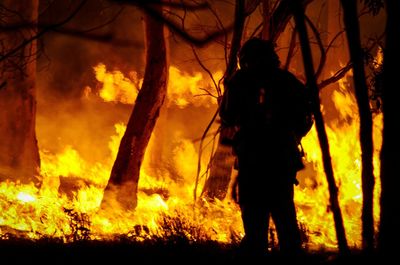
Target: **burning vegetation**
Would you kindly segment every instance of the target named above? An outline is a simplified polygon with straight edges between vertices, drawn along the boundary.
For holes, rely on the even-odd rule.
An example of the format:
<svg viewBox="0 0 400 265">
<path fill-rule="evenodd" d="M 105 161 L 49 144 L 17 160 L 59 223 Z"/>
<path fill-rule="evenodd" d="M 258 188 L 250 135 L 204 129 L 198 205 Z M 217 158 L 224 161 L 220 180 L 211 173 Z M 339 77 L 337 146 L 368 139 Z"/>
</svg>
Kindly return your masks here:
<svg viewBox="0 0 400 265">
<path fill-rule="evenodd" d="M 15 232 L 28 238 L 54 237 L 66 242 L 85 239 L 110 239 L 124 235 L 134 240 L 158 238 L 184 237 L 192 241 L 213 240 L 224 243 L 234 242 L 243 235 L 238 207 L 228 196 L 223 200 L 208 201 L 200 196 L 195 205 L 193 196 L 197 169 L 199 139 L 190 130 L 191 123 L 197 116 L 187 117 L 189 120 L 179 120 L 179 116 L 189 112 L 197 112 L 198 117 L 207 112 L 211 114 L 217 107 L 217 102 L 210 97 L 196 97 L 196 93 L 202 93 L 199 88 L 211 86 L 200 72 L 192 76 L 171 65 L 167 101 L 147 150 L 140 175 L 138 204 L 135 210 L 127 211 L 116 202 L 104 213 L 99 208 L 112 165 L 118 150 L 118 146 L 126 125 L 122 123 L 115 123 L 113 132 L 104 144 L 108 148 L 100 162 L 87 159 L 69 143 L 60 143 L 60 152 L 52 152 L 41 146 L 41 178 L 42 184 L 39 188 L 31 184 L 21 184 L 8 181 L 1 183 L 1 230 L 3 239 L 9 237 Z M 361 217 L 362 195 L 360 179 L 360 146 L 357 140 L 359 124 L 356 113 L 357 109 L 354 96 L 348 92 L 349 81 L 345 78 L 340 81 L 340 88 L 331 95 L 339 115 L 327 126 L 333 162 L 340 191 L 340 204 L 343 211 L 346 231 L 350 246 L 358 248 L 361 244 Z M 330 213 L 327 189 L 316 132 L 313 128 L 303 141 L 303 146 L 306 151 L 306 169 L 299 173 L 298 178 L 300 184 L 296 187 L 295 200 L 298 210 L 298 218 L 303 231 L 307 248 L 314 249 L 324 248 L 336 249 L 336 241 L 333 221 Z M 141 82 L 135 71 L 126 76 L 118 71 L 108 71 L 104 63 L 93 66 L 93 74 L 97 79 L 99 88 L 98 93 L 93 93 L 94 89 L 87 87 L 81 100 L 83 105 L 108 102 L 111 112 L 116 103 L 133 104 Z M 381 144 L 382 116 L 377 114 L 374 118 L 374 139 L 375 145 L 374 168 L 379 169 L 378 149 Z M 202 155 L 202 171 L 206 170 L 214 139 L 206 139 L 207 144 Z M 375 218 L 379 221 L 379 183 L 375 193 Z M 84 108 L 73 115 L 75 119 L 87 117 Z M 199 181 L 205 182 L 205 174 Z M 82 130 L 74 127 L 75 132 Z M 379 176 L 378 170 L 374 173 Z"/>
</svg>

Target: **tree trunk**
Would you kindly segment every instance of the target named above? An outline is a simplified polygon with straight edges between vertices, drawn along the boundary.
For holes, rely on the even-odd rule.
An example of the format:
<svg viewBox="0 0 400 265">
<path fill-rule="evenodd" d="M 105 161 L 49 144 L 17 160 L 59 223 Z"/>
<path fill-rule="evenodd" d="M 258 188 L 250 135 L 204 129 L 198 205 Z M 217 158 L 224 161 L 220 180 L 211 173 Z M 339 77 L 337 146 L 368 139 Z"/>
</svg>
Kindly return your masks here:
<svg viewBox="0 0 400 265">
<path fill-rule="evenodd" d="M 400 61 L 400 42 L 398 37 L 400 36 L 400 1 L 394 0 L 387 0 L 385 8 L 387 13 L 386 36 L 386 42 L 384 51 L 383 82 L 382 95 L 383 119 L 383 140 L 380 157 L 381 159 L 381 170 L 380 174 L 381 180 L 381 194 L 380 203 L 381 207 L 380 220 L 378 243 L 378 249 L 386 255 L 397 257 L 398 253 L 398 241 L 400 237 L 399 222 L 398 214 L 400 211 L 400 206 L 398 196 L 400 184 L 399 171 L 399 157 L 400 143 L 399 139 L 400 131 L 398 124 L 399 92 L 400 87 L 398 65 Z"/>
<path fill-rule="evenodd" d="M 362 243 L 364 251 L 371 251 L 374 247 L 374 231 L 373 208 L 373 195 L 375 179 L 373 173 L 373 149 L 372 126 L 372 115 L 370 109 L 368 91 L 364 67 L 363 53 L 361 45 L 360 32 L 358 21 L 357 6 L 357 0 L 340 0 L 343 8 L 344 21 L 349 48 L 351 60 L 353 64 L 353 75 L 355 91 L 360 117 L 360 132 L 359 132 L 362 156 L 362 186 L 363 196 L 362 219 Z"/>
<path fill-rule="evenodd" d="M 40 162 L 35 129 L 36 101 L 36 90 L 35 86 L 36 72 L 36 41 L 33 41 L 29 44 L 13 52 L 19 45 L 36 34 L 36 29 L 31 28 L 12 31 L 7 31 L 0 33 L 0 54 L 2 58 L 0 62 L 0 157 L 0 180 L 9 179 L 26 183 L 32 182 L 39 185 L 39 180 L 37 177 L 39 173 Z M 2 16 L 2 23 L 13 25 L 28 22 L 37 23 L 38 9 L 38 0 L 33 0 L 20 2 L 11 0 L 2 1 L 2 6 L 0 11 Z"/>
<path fill-rule="evenodd" d="M 302 53 L 305 72 L 309 89 L 313 97 L 314 112 L 315 124 L 317 131 L 323 158 L 323 164 L 329 188 L 330 196 L 330 206 L 333 214 L 339 250 L 341 254 L 347 254 L 349 250 L 348 248 L 343 221 L 338 199 L 338 189 L 335 182 L 330 153 L 329 148 L 329 144 L 320 107 L 319 90 L 315 78 L 312 56 L 305 20 L 304 10 L 300 0 L 293 1 L 295 23 L 298 30 Z"/>
<path fill-rule="evenodd" d="M 262 3 L 263 21 L 263 25 L 261 34 L 261 38 L 267 40 L 270 38 L 270 27 L 271 29 L 270 20 L 271 20 L 270 13 L 270 9 L 271 9 L 269 0 L 262 0 L 261 5 Z"/>
<path fill-rule="evenodd" d="M 271 16 L 270 23 L 270 32 L 269 36 L 272 41 L 276 41 L 284 30 L 292 17 L 293 13 L 291 8 L 292 4 L 292 0 L 281 0 L 279 4 L 276 8 Z M 305 9 L 307 5 L 313 1 L 314 0 L 299 0 L 304 9 Z"/>
<path fill-rule="evenodd" d="M 235 71 L 237 67 L 237 53 L 238 53 L 241 46 L 241 44 L 246 16 L 245 15 L 245 0 L 236 0 L 235 11 L 235 23 L 233 32 L 232 36 L 230 52 L 228 62 L 227 68 L 225 72 L 225 77 L 224 75 L 225 80 L 231 76 Z"/>
<path fill-rule="evenodd" d="M 210 169 L 210 175 L 206 182 L 201 195 L 211 200 L 216 198 L 220 200 L 224 199 L 226 196 L 229 184 L 231 180 L 232 167 L 234 163 L 234 158 L 231 147 L 222 144 L 218 144 L 217 148 L 211 162 Z"/>
<path fill-rule="evenodd" d="M 234 157 L 232 153 L 231 147 L 229 147 L 222 145 L 218 141 L 218 145 L 214 155 L 213 155 L 210 167 L 210 174 L 203 188 L 202 195 L 209 199 L 212 199 L 216 198 L 220 200 L 224 199 L 227 193 L 234 161 Z M 236 0 L 235 11 L 235 24 L 231 42 L 231 46 L 230 51 L 227 68 L 223 79 L 226 80 L 235 72 L 237 65 L 237 54 L 241 46 L 241 42 L 244 28 L 245 18 L 245 0 Z"/>
<path fill-rule="evenodd" d="M 146 55 L 146 68 L 143 83 L 138 95 L 124 135 L 120 144 L 118 153 L 112 169 L 110 178 L 104 194 L 102 205 L 107 207 L 108 202 L 115 191 L 117 200 L 125 209 L 134 209 L 137 204 L 137 193 L 141 164 L 152 132 L 159 115 L 160 109 L 164 101 L 167 91 L 168 68 L 167 55 L 163 24 L 149 15 L 145 15 L 144 21 L 145 25 Z"/>
</svg>

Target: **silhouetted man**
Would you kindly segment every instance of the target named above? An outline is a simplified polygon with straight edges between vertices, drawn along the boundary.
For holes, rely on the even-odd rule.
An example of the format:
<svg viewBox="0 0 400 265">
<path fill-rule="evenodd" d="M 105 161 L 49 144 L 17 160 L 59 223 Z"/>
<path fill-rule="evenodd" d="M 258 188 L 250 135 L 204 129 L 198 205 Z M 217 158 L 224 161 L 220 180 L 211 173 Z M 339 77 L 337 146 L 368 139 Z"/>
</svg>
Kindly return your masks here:
<svg viewBox="0 0 400 265">
<path fill-rule="evenodd" d="M 243 250 L 251 254 L 262 255 L 267 252 L 269 219 L 270 215 L 275 222 L 281 252 L 293 254 L 299 252 L 301 248 L 301 242 L 293 196 L 293 186 L 296 180 L 296 172 L 303 167 L 301 156 L 298 145 L 303 130 L 300 125 L 304 117 L 305 86 L 292 74 L 279 68 L 280 62 L 272 43 L 261 39 L 253 38 L 246 42 L 239 53 L 240 68 L 226 83 L 226 90 L 221 102 L 220 115 L 224 132 L 221 136 L 221 141 L 232 145 L 237 158 L 238 166 L 238 200 L 241 210 L 245 234 L 242 244 Z"/>
</svg>

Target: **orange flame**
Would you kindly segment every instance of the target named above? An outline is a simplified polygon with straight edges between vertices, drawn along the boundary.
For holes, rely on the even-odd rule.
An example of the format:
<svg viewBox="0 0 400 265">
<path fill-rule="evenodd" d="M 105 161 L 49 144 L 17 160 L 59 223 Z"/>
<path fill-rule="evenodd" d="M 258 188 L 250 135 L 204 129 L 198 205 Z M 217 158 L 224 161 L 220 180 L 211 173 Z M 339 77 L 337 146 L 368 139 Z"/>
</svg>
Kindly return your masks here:
<svg viewBox="0 0 400 265">
<path fill-rule="evenodd" d="M 168 85 L 168 93 L 167 104 L 173 104 L 181 108 L 184 108 L 190 105 L 199 106 L 201 105 L 209 107 L 213 106 L 216 103 L 215 98 L 208 96 L 208 92 L 212 94 L 213 86 L 207 82 L 201 73 L 196 73 L 193 75 L 183 72 L 176 67 L 172 66 L 169 69 L 169 79 L 171 80 Z M 96 78 L 102 85 L 99 94 L 102 99 L 107 102 L 113 101 L 128 104 L 133 104 L 135 100 L 143 80 L 138 78 L 138 72 L 131 71 L 128 78 L 124 74 L 119 71 L 108 72 L 104 64 L 99 64 L 94 67 Z M 221 70 L 212 75 L 218 80 L 223 74 Z"/>
<path fill-rule="evenodd" d="M 239 207 L 228 198 L 222 201 L 209 202 L 203 201 L 203 209 L 193 208 L 193 196 L 194 182 L 197 169 L 198 150 L 194 142 L 179 130 L 168 136 L 168 141 L 173 144 L 168 157 L 163 160 L 174 171 L 162 170 L 155 174 L 150 162 L 158 146 L 157 137 L 152 136 L 142 167 L 139 184 L 138 204 L 136 212 L 122 210 L 116 203 L 112 213 L 103 213 L 98 210 L 118 148 L 120 140 L 125 130 L 125 125 L 117 122 L 114 135 L 109 136 L 109 152 L 107 161 L 94 163 L 85 160 L 75 147 L 66 143 L 64 149 L 58 153 L 51 153 L 42 146 L 41 151 L 43 182 L 41 188 L 9 182 L 0 182 L 0 235 L 5 238 L 8 233 L 21 233 L 30 238 L 39 238 L 43 236 L 59 237 L 68 242 L 74 232 L 71 226 L 71 210 L 90 219 L 90 238 L 96 239 L 109 238 L 121 234 L 131 234 L 135 226 L 146 227 L 144 236 L 163 235 L 162 221 L 167 216 L 179 218 L 200 229 L 208 238 L 222 242 L 230 242 L 232 235 L 243 236 Z M 333 93 L 333 100 L 340 114 L 338 118 L 326 127 L 329 138 L 332 158 L 349 245 L 359 247 L 361 240 L 361 207 L 362 203 L 359 136 L 359 121 L 354 97 L 347 91 L 347 82 L 344 78 L 339 85 L 341 89 Z M 329 196 L 324 174 L 316 131 L 314 129 L 303 139 L 303 145 L 306 152 L 306 169 L 298 174 L 300 185 L 294 190 L 299 220 L 308 237 L 307 246 L 311 248 L 336 248 L 336 240 L 332 215 L 329 210 Z M 206 83 L 204 77 L 200 74 L 189 75 L 172 66 L 170 70 L 170 78 L 168 90 L 168 104 L 176 106 L 184 111 L 199 105 L 212 109 L 216 109 L 216 101 L 211 97 L 194 97 L 202 92 L 199 87 L 212 91 L 212 85 Z M 107 72 L 105 65 L 101 64 L 94 67 L 96 76 L 100 86 L 99 96 L 106 102 L 115 101 L 132 104 L 136 97 L 141 81 L 133 71 L 128 78 L 118 71 Z M 374 119 L 374 135 L 375 153 L 374 160 L 375 176 L 377 181 L 375 196 L 375 221 L 379 216 L 379 162 L 378 155 L 381 142 L 382 117 L 378 114 Z M 79 182 L 71 194 L 62 193 L 62 183 L 69 180 Z M 202 168 L 206 168 L 207 160 L 211 152 L 210 147 L 203 156 Z M 145 193 L 150 189 L 159 189 L 166 190 L 168 194 L 164 196 L 160 193 Z M 186 122 L 185 126 L 192 126 Z"/>
</svg>

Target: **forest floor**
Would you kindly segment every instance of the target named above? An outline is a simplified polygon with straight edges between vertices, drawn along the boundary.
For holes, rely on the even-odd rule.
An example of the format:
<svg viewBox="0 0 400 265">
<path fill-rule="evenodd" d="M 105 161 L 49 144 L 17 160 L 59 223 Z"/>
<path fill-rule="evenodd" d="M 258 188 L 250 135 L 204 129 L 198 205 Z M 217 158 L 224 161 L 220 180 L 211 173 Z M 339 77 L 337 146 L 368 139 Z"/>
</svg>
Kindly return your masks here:
<svg viewBox="0 0 400 265">
<path fill-rule="evenodd" d="M 273 265 L 282 264 L 330 265 L 359 264 L 397 264 L 393 261 L 386 263 L 375 254 L 363 254 L 358 251 L 352 251 L 348 256 L 341 256 L 334 252 L 324 251 L 317 251 L 307 252 L 303 255 L 294 259 L 290 259 L 273 252 L 267 256 L 255 259 L 238 255 L 238 247 L 231 244 L 226 245 L 214 242 L 205 242 L 201 243 L 185 242 L 151 241 L 147 242 L 111 241 L 83 241 L 71 243 L 58 242 L 51 239 L 44 239 L 35 241 L 24 239 L 0 239 L 0 264 L 107 264 L 111 265 L 124 264 L 206 264 L 269 264 Z"/>
</svg>

